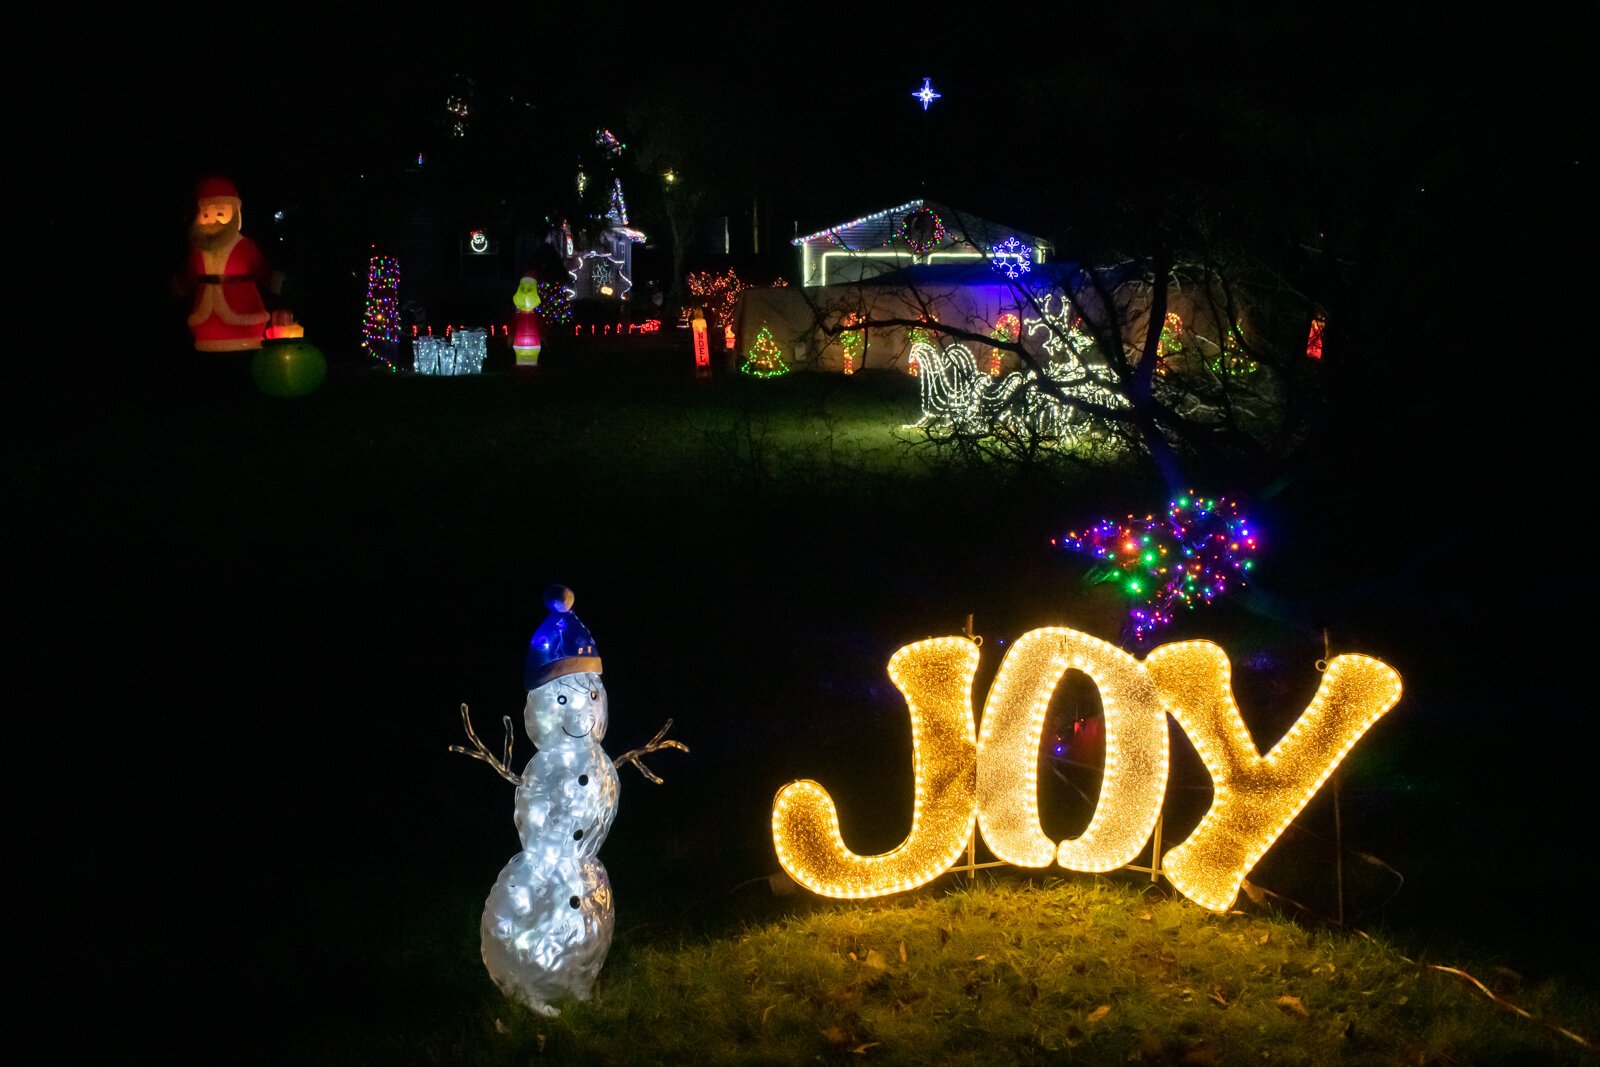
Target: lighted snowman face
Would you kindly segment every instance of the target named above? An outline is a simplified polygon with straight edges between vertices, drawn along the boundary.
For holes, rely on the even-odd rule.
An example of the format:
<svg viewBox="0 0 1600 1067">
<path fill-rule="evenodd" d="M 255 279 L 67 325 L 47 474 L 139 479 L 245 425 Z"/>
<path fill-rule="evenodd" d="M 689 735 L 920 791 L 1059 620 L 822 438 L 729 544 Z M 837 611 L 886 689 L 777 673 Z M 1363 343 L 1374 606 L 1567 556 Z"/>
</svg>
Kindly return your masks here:
<svg viewBox="0 0 1600 1067">
<path fill-rule="evenodd" d="M 557 678 L 528 692 L 525 710 L 525 726 L 530 737 L 541 749 L 568 741 L 588 738 L 597 743 L 603 740 L 608 724 L 608 712 L 605 688 L 597 672 L 580 672 Z"/>
</svg>

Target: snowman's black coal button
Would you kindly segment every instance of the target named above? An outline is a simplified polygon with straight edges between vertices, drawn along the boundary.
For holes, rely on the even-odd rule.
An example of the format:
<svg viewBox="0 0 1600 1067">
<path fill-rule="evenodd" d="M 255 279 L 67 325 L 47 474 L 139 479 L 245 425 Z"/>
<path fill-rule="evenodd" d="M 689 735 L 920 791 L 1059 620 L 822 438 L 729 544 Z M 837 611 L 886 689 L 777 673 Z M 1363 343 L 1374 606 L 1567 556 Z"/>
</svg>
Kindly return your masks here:
<svg viewBox="0 0 1600 1067">
<path fill-rule="evenodd" d="M 580 908 L 580 900 L 578 896 L 574 895 L 569 900 L 569 905 L 574 909 Z"/>
<path fill-rule="evenodd" d="M 578 781 L 580 786 L 586 786 L 589 780 L 587 774 L 582 774 L 584 775 L 580 775 Z"/>
<path fill-rule="evenodd" d="M 575 840 L 582 840 L 583 836 L 583 831 L 580 829 L 574 831 L 573 838 Z"/>
</svg>

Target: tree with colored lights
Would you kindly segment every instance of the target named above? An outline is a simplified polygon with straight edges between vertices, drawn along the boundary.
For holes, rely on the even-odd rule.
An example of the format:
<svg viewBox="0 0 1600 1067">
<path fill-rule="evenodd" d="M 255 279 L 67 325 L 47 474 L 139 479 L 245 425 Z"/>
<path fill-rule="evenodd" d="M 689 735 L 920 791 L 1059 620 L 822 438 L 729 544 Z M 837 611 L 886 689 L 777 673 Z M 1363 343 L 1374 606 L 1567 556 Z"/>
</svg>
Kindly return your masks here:
<svg viewBox="0 0 1600 1067">
<path fill-rule="evenodd" d="M 398 294 L 400 275 L 398 263 L 393 257 L 377 255 L 370 258 L 362 328 L 362 348 L 388 368 L 393 371 L 400 340 L 399 329 Z"/>
<path fill-rule="evenodd" d="M 739 294 L 750 285 L 738 277 L 737 272 L 730 268 L 721 273 L 703 272 L 690 273 L 686 280 L 690 293 L 710 311 L 716 328 L 720 330 L 732 325 Z"/>
<path fill-rule="evenodd" d="M 741 372 L 756 377 L 767 378 L 780 376 L 789 372 L 790 368 L 782 358 L 782 353 L 769 329 L 763 325 L 759 331 L 753 345 L 747 353 L 747 359 L 741 367 Z"/>
</svg>

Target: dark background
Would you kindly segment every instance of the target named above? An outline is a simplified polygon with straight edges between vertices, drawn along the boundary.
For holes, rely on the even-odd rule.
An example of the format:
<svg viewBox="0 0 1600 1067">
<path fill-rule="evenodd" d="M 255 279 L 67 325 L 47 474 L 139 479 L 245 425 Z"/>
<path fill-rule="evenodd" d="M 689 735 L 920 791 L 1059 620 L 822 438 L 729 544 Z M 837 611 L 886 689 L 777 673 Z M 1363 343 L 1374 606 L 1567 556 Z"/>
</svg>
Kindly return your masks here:
<svg viewBox="0 0 1600 1067">
<path fill-rule="evenodd" d="M 470 979 L 480 898 L 513 848 L 509 790 L 482 767 L 444 752 L 467 700 L 487 737 L 518 707 L 521 654 L 547 581 L 571 583 L 606 661 L 615 754 L 672 717 L 694 754 L 658 760 L 659 789 L 625 771 L 623 804 L 606 852 L 626 936 L 721 925 L 766 910 L 767 805 L 784 780 L 814 775 L 834 790 L 858 848 L 889 848 L 905 829 L 866 778 L 881 766 L 887 795 L 904 796 L 906 725 L 882 667 L 900 643 L 959 629 L 968 611 L 988 637 L 980 694 L 1006 637 L 1062 621 L 1107 631 L 1078 569 L 1041 547 L 1059 526 L 1160 503 L 1154 478 L 1100 479 L 1055 496 L 963 482 L 936 494 L 852 482 L 772 487 L 720 473 L 652 486 L 563 448 L 562 419 L 609 418 L 625 436 L 629 404 L 700 401 L 674 365 L 552 358 L 546 383 L 486 377 L 451 395 L 361 373 L 352 352 L 365 250 L 386 221 L 360 185 L 435 131 L 415 116 L 458 70 L 553 113 L 549 145 L 530 137 L 505 183 L 569 183 L 571 138 L 646 98 L 705 113 L 730 136 L 694 158 L 723 160 L 706 211 L 733 216 L 754 196 L 770 204 L 771 243 L 923 193 L 1107 255 L 1192 201 L 1287 234 L 1323 211 L 1360 250 L 1361 282 L 1341 294 L 1365 317 L 1360 359 L 1385 361 L 1382 390 L 1347 384 L 1322 436 L 1294 463 L 1247 487 L 1273 537 L 1255 594 L 1173 633 L 1218 637 L 1235 657 L 1246 711 L 1267 720 L 1304 706 L 1325 626 L 1338 645 L 1384 657 L 1406 678 L 1406 701 L 1352 755 L 1346 835 L 1407 875 L 1394 902 L 1366 920 L 1423 951 L 1476 951 L 1528 972 L 1593 982 L 1594 923 L 1578 868 L 1592 811 L 1585 643 L 1588 303 L 1572 263 L 1592 234 L 1584 58 L 1595 43 L 1593 15 L 1467 24 L 1348 11 L 1260 15 L 1204 4 L 1158 18 L 1140 9 L 1003 25 L 922 17 L 854 25 L 811 10 L 556 19 L 507 10 L 330 24 L 286 9 L 217 22 L 120 13 L 51 40 L 22 143 L 76 164 L 18 225 L 70 221 L 48 242 L 34 313 L 65 296 L 56 364 L 30 353 L 11 393 L 18 545 L 10 560 L 21 689 L 12 759 L 24 939 L 43 950 L 31 1002 L 55 1038 L 160 1046 L 176 1058 L 273 1058 L 457 1004 Z M 271 404 L 191 356 L 169 280 L 181 261 L 194 179 L 217 171 L 240 181 L 247 234 L 261 240 L 278 199 L 317 220 L 282 255 L 308 279 L 336 376 L 306 404 Z M 926 117 L 908 95 L 927 74 L 945 96 Z M 1360 902 L 1382 904 L 1389 884 L 1375 874 Z M 1261 880 L 1289 888 L 1297 868 L 1283 863 Z M 1326 831 L 1331 816 L 1319 800 L 1305 824 Z"/>
</svg>

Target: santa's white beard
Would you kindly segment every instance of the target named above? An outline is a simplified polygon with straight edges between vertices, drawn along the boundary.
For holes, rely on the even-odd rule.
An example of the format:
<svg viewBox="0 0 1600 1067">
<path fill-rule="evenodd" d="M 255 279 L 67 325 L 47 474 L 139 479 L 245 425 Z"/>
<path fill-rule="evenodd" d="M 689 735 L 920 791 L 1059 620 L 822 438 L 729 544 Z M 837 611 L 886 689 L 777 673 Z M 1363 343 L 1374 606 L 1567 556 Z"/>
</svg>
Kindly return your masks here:
<svg viewBox="0 0 1600 1067">
<path fill-rule="evenodd" d="M 237 213 L 230 222 L 218 224 L 202 224 L 198 222 L 191 224 L 189 238 L 191 246 L 204 251 L 214 251 L 227 246 L 239 232 L 240 220 Z"/>
</svg>

